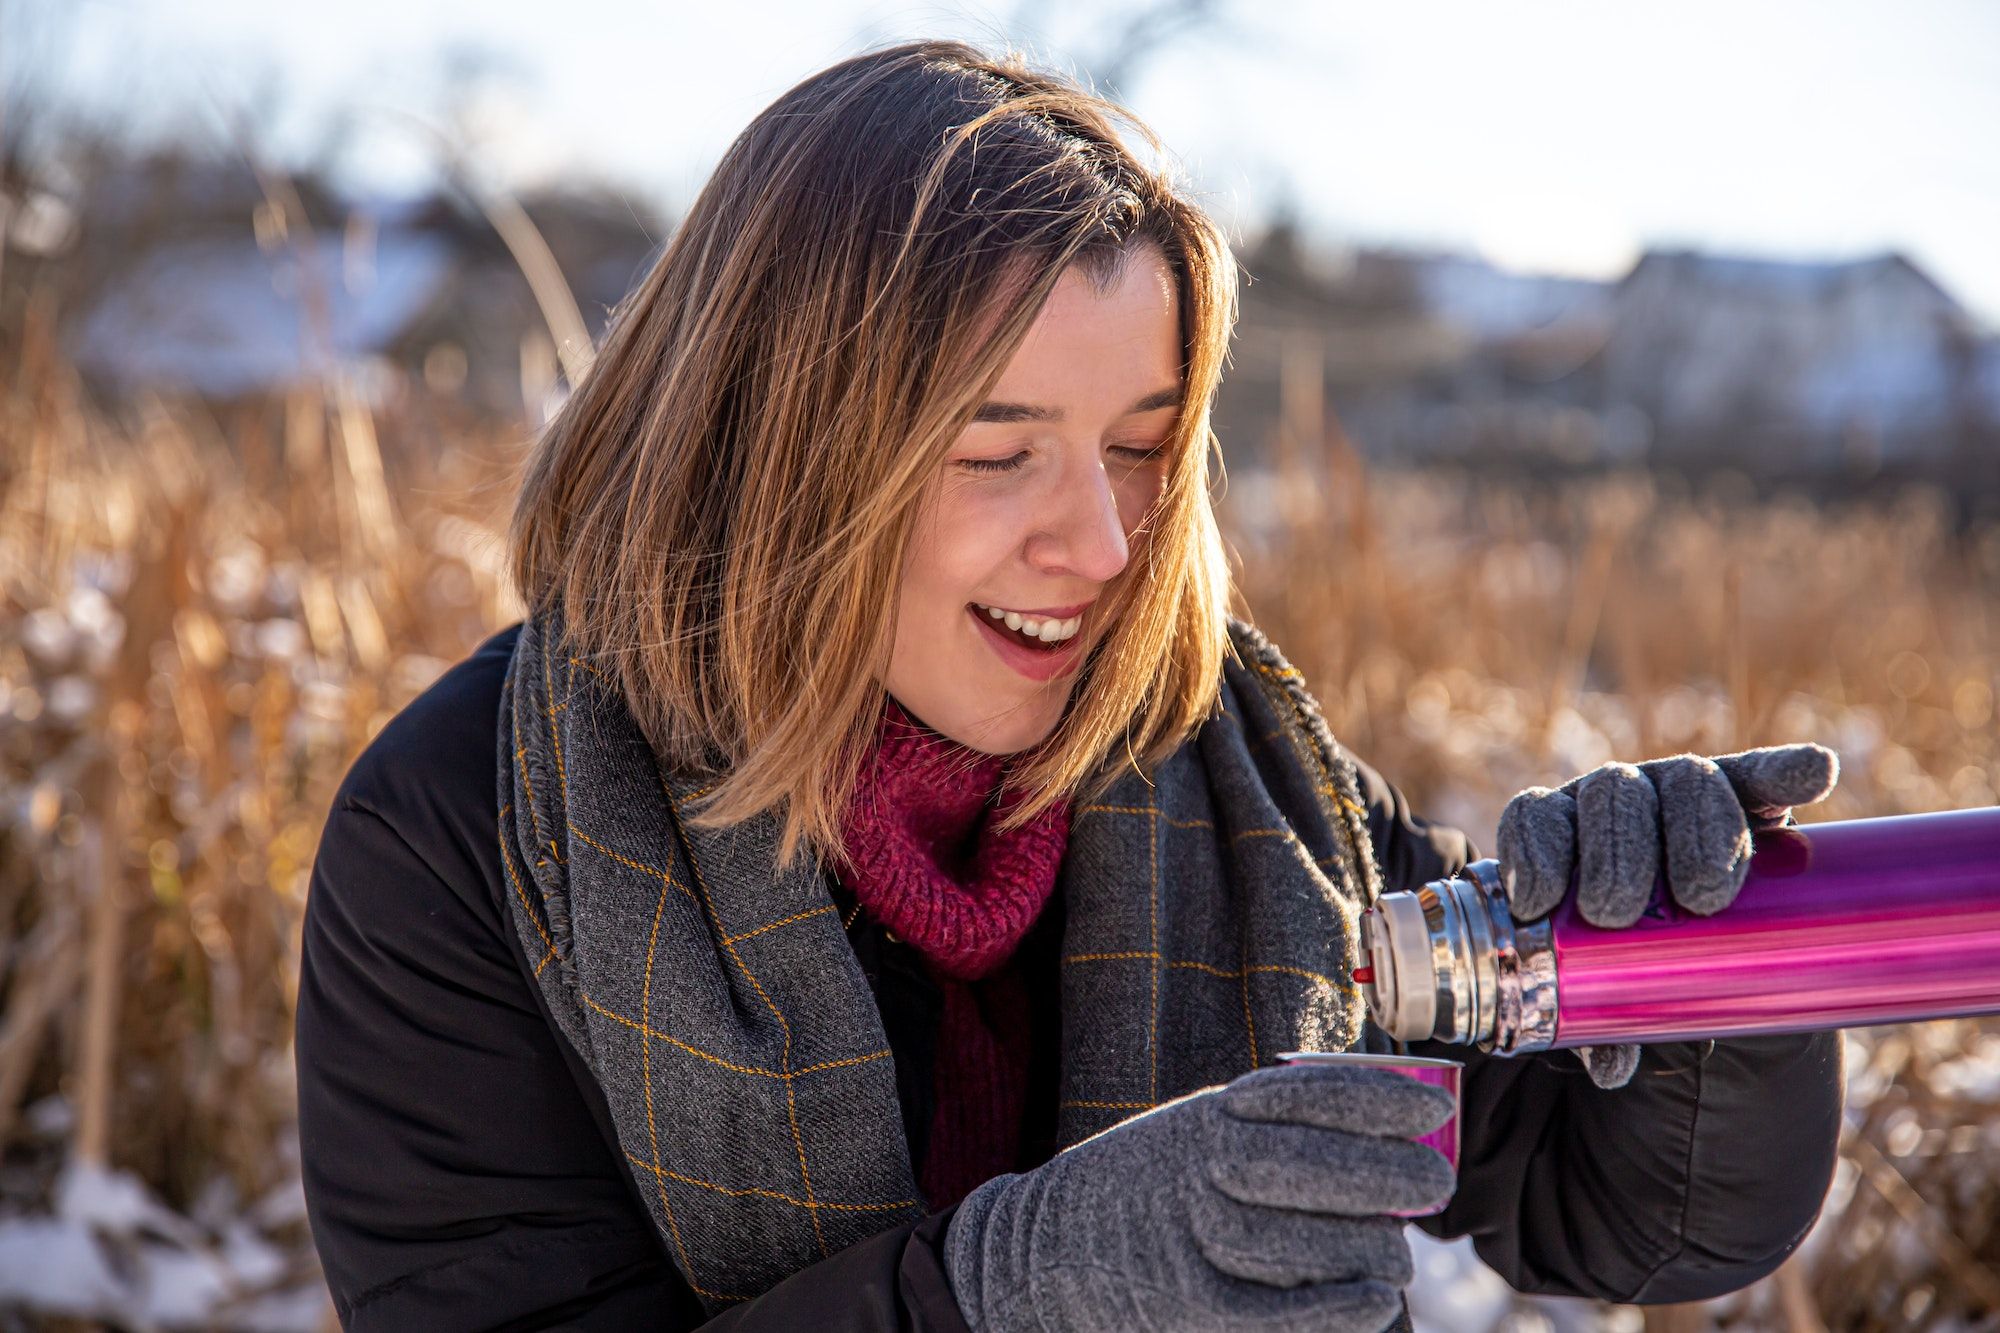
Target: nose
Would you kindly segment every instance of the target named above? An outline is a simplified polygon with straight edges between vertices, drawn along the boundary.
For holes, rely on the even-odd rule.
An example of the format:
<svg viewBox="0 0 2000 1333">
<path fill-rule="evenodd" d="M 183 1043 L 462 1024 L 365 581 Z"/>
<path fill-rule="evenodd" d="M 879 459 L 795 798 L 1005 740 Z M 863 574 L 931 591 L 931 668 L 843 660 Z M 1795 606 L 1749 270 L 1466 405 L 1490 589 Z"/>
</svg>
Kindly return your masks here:
<svg viewBox="0 0 2000 1333">
<path fill-rule="evenodd" d="M 1042 526 L 1030 537 L 1025 552 L 1030 563 L 1043 573 L 1065 574 L 1103 584 L 1119 573 L 1129 561 L 1129 545 L 1114 486 L 1104 467 L 1094 459 L 1061 479 Z"/>
</svg>

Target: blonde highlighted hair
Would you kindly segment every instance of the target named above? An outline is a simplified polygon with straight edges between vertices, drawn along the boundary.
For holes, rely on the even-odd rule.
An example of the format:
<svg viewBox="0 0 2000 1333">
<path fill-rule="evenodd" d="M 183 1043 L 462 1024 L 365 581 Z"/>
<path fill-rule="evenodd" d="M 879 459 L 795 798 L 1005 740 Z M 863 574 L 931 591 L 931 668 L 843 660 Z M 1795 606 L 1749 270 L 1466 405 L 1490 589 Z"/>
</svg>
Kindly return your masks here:
<svg viewBox="0 0 2000 1333">
<path fill-rule="evenodd" d="M 1105 290 L 1135 246 L 1157 245 L 1178 286 L 1184 396 L 1161 495 L 1126 568 L 1105 591 L 1107 630 L 1082 668 L 1059 727 L 1014 767 L 1027 796 L 1006 821 L 1018 825 L 1058 798 L 1089 799 L 1132 763 L 1147 769 L 1183 742 L 1213 708 L 1225 650 L 1229 575 L 1209 502 L 1210 410 L 1236 317 L 1235 263 L 1224 234 L 1162 171 L 1145 165 L 1118 137 L 1115 122 L 1130 124 L 1159 155 L 1158 137 L 1129 113 L 1064 77 L 954 41 L 916 41 L 865 52 L 810 77 L 778 98 L 737 137 L 651 271 L 618 308 L 592 364 L 530 454 L 509 534 L 511 578 L 529 609 L 559 600 L 571 644 L 613 678 L 663 763 L 718 775 L 693 819 L 716 826 L 779 810 L 786 861 L 804 845 L 839 853 L 841 812 L 883 704 L 900 569 L 926 484 L 1003 370 L 1061 275 L 1073 266 Z"/>
</svg>

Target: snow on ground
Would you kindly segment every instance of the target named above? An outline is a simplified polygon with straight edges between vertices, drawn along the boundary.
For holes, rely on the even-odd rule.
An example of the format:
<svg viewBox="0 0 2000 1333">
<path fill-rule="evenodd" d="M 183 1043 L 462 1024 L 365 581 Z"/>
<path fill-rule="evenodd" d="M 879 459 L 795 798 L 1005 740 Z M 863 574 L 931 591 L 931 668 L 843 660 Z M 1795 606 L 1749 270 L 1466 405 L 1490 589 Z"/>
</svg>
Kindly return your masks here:
<svg viewBox="0 0 2000 1333">
<path fill-rule="evenodd" d="M 1643 1321 L 1636 1311 L 1603 1306 L 1593 1301 L 1531 1297 L 1518 1294 L 1477 1256 L 1468 1237 L 1444 1242 L 1412 1227 L 1406 1229 L 1415 1263 L 1415 1275 L 1407 1296 L 1416 1333 L 1636 1333 Z"/>
<path fill-rule="evenodd" d="M 53 1193 L 53 1212 L 0 1217 L 0 1307 L 108 1321 L 132 1330 L 221 1329 L 245 1333 L 316 1333 L 328 1301 L 316 1270 L 301 1276 L 295 1259 L 262 1237 L 260 1229 L 294 1220 L 304 1201 L 293 1184 L 239 1211 L 227 1188 L 210 1190 L 196 1211 L 210 1215 L 205 1225 L 165 1207 L 132 1173 L 96 1167 L 73 1158 L 62 1168 Z"/>
</svg>

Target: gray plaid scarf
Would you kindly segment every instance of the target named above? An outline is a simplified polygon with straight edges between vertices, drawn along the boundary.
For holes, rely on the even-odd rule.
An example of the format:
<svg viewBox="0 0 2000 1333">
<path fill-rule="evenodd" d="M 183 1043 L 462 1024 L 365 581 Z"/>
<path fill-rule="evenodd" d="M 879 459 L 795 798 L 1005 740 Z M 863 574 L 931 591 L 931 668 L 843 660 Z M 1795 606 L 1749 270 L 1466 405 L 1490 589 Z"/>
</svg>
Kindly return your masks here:
<svg viewBox="0 0 2000 1333">
<path fill-rule="evenodd" d="M 623 1152 L 669 1255 L 711 1314 L 757 1295 L 795 1271 L 925 1211 L 905 1139 L 890 1052 L 875 1002 L 812 856 L 779 871 L 775 814 L 723 829 L 694 828 L 679 814 L 715 777 L 664 770 L 607 674 L 570 651 L 557 609 L 526 621 L 506 675 L 500 712 L 499 828 L 516 924 L 557 1024 L 603 1085 Z M 1147 780 L 1130 770 L 1098 799 L 1076 806 L 1057 891 L 1065 896 L 1058 1143 L 1065 1147 L 1141 1110 L 1272 1061 L 1280 1050 L 1346 1050 L 1360 1041 L 1364 1007 L 1351 979 L 1359 913 L 1380 891 L 1355 776 L 1293 668 L 1257 630 L 1233 618 L 1228 629 L 1241 660 L 1225 664 L 1218 711 Z"/>
</svg>

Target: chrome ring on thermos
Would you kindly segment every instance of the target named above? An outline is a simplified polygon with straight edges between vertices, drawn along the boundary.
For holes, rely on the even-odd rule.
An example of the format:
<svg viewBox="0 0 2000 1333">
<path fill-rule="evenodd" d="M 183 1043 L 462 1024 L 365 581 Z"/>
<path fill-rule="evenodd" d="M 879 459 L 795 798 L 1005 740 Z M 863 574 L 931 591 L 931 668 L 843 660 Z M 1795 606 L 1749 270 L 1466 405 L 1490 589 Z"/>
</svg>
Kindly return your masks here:
<svg viewBox="0 0 2000 1333">
<path fill-rule="evenodd" d="M 1362 941 L 1372 976 L 1363 986 L 1375 1022 L 1391 1036 L 1403 1041 L 1436 1040 L 1510 1053 L 1548 1048 L 1557 1038 L 1557 981 L 1550 919 L 1525 924 L 1513 921 L 1494 859 L 1476 861 L 1459 876 L 1427 883 L 1416 891 L 1384 894 L 1362 918 Z"/>
</svg>

